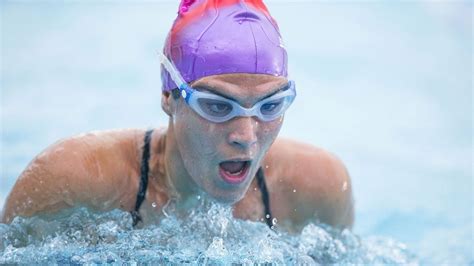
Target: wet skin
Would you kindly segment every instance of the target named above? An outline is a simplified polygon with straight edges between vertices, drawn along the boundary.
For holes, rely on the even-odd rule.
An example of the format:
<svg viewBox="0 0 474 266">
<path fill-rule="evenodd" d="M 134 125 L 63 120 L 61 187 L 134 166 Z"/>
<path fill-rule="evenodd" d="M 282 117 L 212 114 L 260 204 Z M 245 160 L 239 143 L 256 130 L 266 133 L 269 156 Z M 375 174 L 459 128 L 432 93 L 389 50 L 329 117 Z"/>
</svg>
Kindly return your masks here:
<svg viewBox="0 0 474 266">
<path fill-rule="evenodd" d="M 264 123 L 255 117 L 238 117 L 222 123 L 214 123 L 206 120 L 193 111 L 181 98 L 176 99 L 169 93 L 162 93 L 162 108 L 170 116 L 168 129 L 155 129 L 152 136 L 149 181 L 146 197 L 140 211 L 146 222 L 162 215 L 161 209 L 171 199 L 175 199 L 179 207 L 192 209 L 198 195 L 203 192 L 218 201 L 234 205 L 234 217 L 260 221 L 265 215 L 261 195 L 254 177 L 259 167 L 263 167 L 269 192 L 272 215 L 278 219 L 280 227 L 290 231 L 299 231 L 306 223 L 318 220 L 337 227 L 351 227 L 353 222 L 353 203 L 350 178 L 343 164 L 334 156 L 319 148 L 287 139 L 276 139 L 284 118 Z M 10 222 L 16 216 L 31 216 L 37 214 L 54 213 L 62 209 L 77 206 L 85 206 L 102 211 L 119 208 L 129 211 L 134 209 L 139 183 L 144 130 L 128 129 L 91 133 L 67 139 L 54 144 L 34 159 L 20 176 L 8 197 L 3 210 L 2 222 Z M 196 89 L 214 91 L 233 99 L 245 107 L 250 107 L 260 100 L 280 89 L 287 83 L 286 78 L 254 74 L 227 74 L 205 77 L 191 84 Z M 241 183 L 231 184 L 220 175 L 220 162 L 235 161 L 249 161 L 246 178 Z"/>
</svg>

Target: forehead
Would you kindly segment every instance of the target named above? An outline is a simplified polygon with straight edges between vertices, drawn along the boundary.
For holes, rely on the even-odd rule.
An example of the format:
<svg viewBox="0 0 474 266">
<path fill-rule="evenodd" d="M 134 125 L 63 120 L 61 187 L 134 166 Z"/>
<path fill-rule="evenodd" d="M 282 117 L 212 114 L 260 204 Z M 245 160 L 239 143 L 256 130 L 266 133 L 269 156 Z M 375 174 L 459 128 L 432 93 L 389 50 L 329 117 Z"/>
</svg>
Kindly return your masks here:
<svg viewBox="0 0 474 266">
<path fill-rule="evenodd" d="M 257 98 L 273 92 L 288 84 L 288 79 L 285 77 L 259 74 L 235 73 L 233 74 L 227 74 L 208 76 L 200 79 L 191 83 L 191 87 L 209 87 L 220 92 L 228 95 L 232 95 L 238 98 L 256 97 Z"/>
</svg>

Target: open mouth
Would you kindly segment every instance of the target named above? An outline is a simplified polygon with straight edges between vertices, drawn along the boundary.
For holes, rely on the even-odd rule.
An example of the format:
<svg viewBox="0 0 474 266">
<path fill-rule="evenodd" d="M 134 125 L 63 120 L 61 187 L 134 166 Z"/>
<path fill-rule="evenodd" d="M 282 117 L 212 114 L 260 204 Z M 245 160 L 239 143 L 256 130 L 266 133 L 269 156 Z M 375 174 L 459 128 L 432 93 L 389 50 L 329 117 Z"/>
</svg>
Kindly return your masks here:
<svg viewBox="0 0 474 266">
<path fill-rule="evenodd" d="M 236 184 L 240 183 L 244 181 L 247 175 L 250 165 L 250 161 L 224 161 L 219 164 L 219 172 L 222 178 L 227 182 L 232 184 Z"/>
</svg>

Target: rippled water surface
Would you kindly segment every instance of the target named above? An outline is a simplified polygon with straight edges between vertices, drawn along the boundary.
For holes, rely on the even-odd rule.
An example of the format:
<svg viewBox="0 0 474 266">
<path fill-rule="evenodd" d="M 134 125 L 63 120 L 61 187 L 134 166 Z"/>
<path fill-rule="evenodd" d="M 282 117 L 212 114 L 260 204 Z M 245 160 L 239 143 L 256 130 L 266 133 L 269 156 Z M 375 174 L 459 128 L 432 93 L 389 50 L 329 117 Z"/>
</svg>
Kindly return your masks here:
<svg viewBox="0 0 474 266">
<path fill-rule="evenodd" d="M 277 222 L 275 230 L 270 230 L 265 223 L 237 220 L 232 217 L 231 208 L 208 202 L 203 202 L 202 206 L 179 217 L 172 215 L 165 217 L 158 225 L 147 225 L 140 229 L 133 229 L 130 213 L 117 210 L 100 214 L 92 213 L 85 209 L 78 209 L 59 219 L 47 220 L 36 217 L 27 219 L 18 218 L 10 225 L 0 225 L 1 240 L 0 245 L 0 264 L 21 263 L 39 263 L 43 264 L 54 263 L 66 264 L 134 262 L 143 263 L 246 263 L 312 264 L 379 263 L 414 263 L 418 261 L 405 245 L 390 238 L 376 237 L 361 238 L 346 230 L 341 232 L 322 225 L 308 224 L 300 234 L 292 235 L 279 231 Z"/>
</svg>

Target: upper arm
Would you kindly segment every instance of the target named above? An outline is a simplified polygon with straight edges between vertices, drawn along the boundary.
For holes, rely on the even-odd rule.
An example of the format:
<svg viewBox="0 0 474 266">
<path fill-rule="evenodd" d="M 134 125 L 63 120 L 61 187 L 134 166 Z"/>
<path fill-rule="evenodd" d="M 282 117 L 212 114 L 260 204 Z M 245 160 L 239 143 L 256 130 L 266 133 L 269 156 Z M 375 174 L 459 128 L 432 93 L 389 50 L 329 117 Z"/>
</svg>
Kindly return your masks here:
<svg viewBox="0 0 474 266">
<path fill-rule="evenodd" d="M 124 145 L 123 137 L 119 138 L 114 135 L 104 134 L 97 136 L 93 133 L 68 139 L 55 143 L 33 159 L 24 171 L 22 172 L 6 200 L 3 212 L 2 222 L 9 222 L 16 216 L 30 216 L 40 213 L 52 213 L 62 209 L 74 206 L 85 206 L 97 209 L 128 208 L 129 202 L 128 190 L 135 187 L 133 180 L 135 166 L 123 154 L 132 154 L 123 147 L 133 147 L 133 145 Z"/>
<path fill-rule="evenodd" d="M 344 165 L 337 157 L 322 149 L 306 144 L 290 140 L 279 139 L 270 150 L 265 162 L 270 166 L 267 170 L 268 174 L 273 177 L 272 187 L 273 193 L 272 201 L 279 207 L 274 207 L 275 211 L 279 212 L 280 216 L 289 222 L 292 230 L 298 230 L 310 222 L 319 221 L 332 226 L 345 228 L 352 227 L 354 216 L 353 197 L 350 177 Z"/>
<path fill-rule="evenodd" d="M 67 179 L 70 174 L 67 169 L 67 165 L 72 163 L 71 157 L 65 154 L 63 141 L 51 146 L 34 158 L 20 175 L 8 196 L 5 203 L 3 213 L 2 222 L 10 222 L 15 216 L 30 216 L 46 210 L 55 211 L 68 206 L 68 199 L 62 196 L 63 192 L 67 190 L 68 184 Z"/>
<path fill-rule="evenodd" d="M 298 193 L 295 202 L 303 209 L 301 214 L 304 220 L 309 221 L 316 220 L 340 228 L 351 228 L 354 221 L 354 213 L 352 189 L 350 177 L 347 170 L 342 162 L 335 156 L 321 149 L 316 149 L 312 152 L 306 152 L 299 158 L 301 162 L 303 171 L 299 174 L 295 180 L 296 186 L 298 186 L 300 193 Z"/>
<path fill-rule="evenodd" d="M 325 177 L 323 180 L 327 182 L 327 186 L 321 189 L 326 198 L 322 200 L 325 212 L 321 215 L 321 219 L 334 226 L 345 228 L 351 228 L 354 221 L 354 203 L 352 191 L 352 186 L 349 174 L 342 161 L 333 155 L 326 152 L 325 165 L 324 171 Z M 314 201 L 314 197 L 310 197 L 309 199 Z"/>
</svg>

